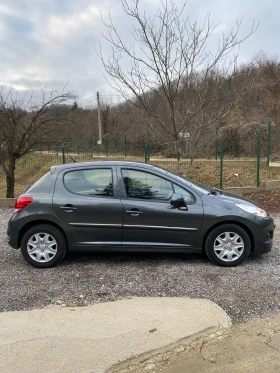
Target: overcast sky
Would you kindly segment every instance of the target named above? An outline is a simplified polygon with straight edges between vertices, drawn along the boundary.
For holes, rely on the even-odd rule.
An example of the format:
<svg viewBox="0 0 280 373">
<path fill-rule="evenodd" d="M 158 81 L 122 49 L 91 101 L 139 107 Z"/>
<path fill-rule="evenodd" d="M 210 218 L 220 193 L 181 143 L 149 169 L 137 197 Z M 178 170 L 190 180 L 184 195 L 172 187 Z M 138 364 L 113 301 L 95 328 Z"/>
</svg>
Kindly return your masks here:
<svg viewBox="0 0 280 373">
<path fill-rule="evenodd" d="M 0 0 L 0 85 L 6 85 L 11 86 L 18 90 L 24 90 L 30 88 L 59 88 L 68 81 L 68 89 L 77 93 L 79 100 L 83 105 L 90 104 L 97 91 L 104 95 L 114 95 L 104 76 L 104 69 L 95 51 L 100 42 L 104 44 L 100 34 L 103 27 L 100 17 L 100 11 L 106 19 L 110 10 L 112 19 L 125 38 L 129 38 L 130 23 L 122 12 L 120 0 Z M 260 22 L 257 32 L 242 46 L 240 53 L 241 60 L 246 61 L 260 50 L 277 57 L 280 44 L 280 2 L 275 0 L 189 0 L 185 13 L 190 15 L 193 20 L 201 21 L 208 11 L 214 20 L 221 22 L 218 30 L 225 31 L 230 29 L 237 19 L 243 19 L 242 33 L 248 31 L 254 19 Z M 160 0 L 142 0 L 142 4 L 148 14 L 153 12 L 155 8 L 160 4 Z M 182 0 L 173 0 L 178 6 L 182 4 Z"/>
</svg>

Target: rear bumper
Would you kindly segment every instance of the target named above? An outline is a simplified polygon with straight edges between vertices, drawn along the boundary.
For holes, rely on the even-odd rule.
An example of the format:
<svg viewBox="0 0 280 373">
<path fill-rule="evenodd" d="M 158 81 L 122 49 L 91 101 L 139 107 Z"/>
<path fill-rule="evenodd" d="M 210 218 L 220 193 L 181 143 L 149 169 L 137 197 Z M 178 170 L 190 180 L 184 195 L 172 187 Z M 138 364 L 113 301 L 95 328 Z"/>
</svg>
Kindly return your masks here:
<svg viewBox="0 0 280 373">
<path fill-rule="evenodd" d="M 7 231 L 8 240 L 8 244 L 14 249 L 18 249 L 20 246 L 20 233 L 21 229 L 27 222 L 27 220 L 23 211 L 18 213 L 12 215 L 12 216 L 9 221 Z"/>
<path fill-rule="evenodd" d="M 8 239 L 8 243 L 10 246 L 11 247 L 14 249 L 19 249 L 19 247 L 16 247 L 18 246 L 16 241 L 15 243 L 15 241 L 10 239 L 9 237 Z"/>
<path fill-rule="evenodd" d="M 8 244 L 14 249 L 18 249 L 18 234 L 15 233 L 17 232 L 12 233 L 13 230 L 10 227 L 10 223 L 7 230 L 8 242 Z"/>
</svg>

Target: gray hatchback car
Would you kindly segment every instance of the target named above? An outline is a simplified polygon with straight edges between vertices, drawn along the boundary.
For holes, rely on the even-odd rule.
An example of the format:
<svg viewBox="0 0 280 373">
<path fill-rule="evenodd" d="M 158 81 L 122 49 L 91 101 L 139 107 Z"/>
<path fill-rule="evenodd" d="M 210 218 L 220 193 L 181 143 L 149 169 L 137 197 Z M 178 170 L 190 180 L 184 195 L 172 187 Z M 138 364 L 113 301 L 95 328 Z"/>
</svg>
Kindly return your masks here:
<svg viewBox="0 0 280 373">
<path fill-rule="evenodd" d="M 14 212 L 8 224 L 9 245 L 15 249 L 21 248 L 22 255 L 27 262 L 36 267 L 46 268 L 58 264 L 68 251 L 143 251 L 150 252 L 205 253 L 210 260 L 217 265 L 229 267 L 241 264 L 248 256 L 251 251 L 257 254 L 271 251 L 274 228 L 274 221 L 266 212 L 254 203 L 244 198 L 217 189 L 203 186 L 191 180 L 174 174 L 161 168 L 146 164 L 131 162 L 112 162 L 108 161 L 66 164 L 51 167 L 50 171 L 34 184 L 17 199 Z"/>
</svg>

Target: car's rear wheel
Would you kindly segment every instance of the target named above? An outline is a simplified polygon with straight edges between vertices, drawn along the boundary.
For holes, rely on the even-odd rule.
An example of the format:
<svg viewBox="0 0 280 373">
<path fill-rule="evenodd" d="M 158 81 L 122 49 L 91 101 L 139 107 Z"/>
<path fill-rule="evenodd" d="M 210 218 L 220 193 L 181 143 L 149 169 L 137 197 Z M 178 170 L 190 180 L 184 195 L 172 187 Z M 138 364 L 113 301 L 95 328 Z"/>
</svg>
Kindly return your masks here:
<svg viewBox="0 0 280 373">
<path fill-rule="evenodd" d="M 213 229 L 208 235 L 205 242 L 205 251 L 208 258 L 214 263 L 220 266 L 229 267 L 236 266 L 240 264 L 245 261 L 249 254 L 251 249 L 251 242 L 249 237 L 245 230 L 239 226 L 234 224 L 224 224 Z"/>
<path fill-rule="evenodd" d="M 21 242 L 21 251 L 23 256 L 26 261 L 35 267 L 44 268 L 52 267 L 57 264 L 62 260 L 66 253 L 66 244 L 65 239 L 63 235 L 56 227 L 49 225 L 38 225 L 29 229 L 24 235 Z"/>
</svg>

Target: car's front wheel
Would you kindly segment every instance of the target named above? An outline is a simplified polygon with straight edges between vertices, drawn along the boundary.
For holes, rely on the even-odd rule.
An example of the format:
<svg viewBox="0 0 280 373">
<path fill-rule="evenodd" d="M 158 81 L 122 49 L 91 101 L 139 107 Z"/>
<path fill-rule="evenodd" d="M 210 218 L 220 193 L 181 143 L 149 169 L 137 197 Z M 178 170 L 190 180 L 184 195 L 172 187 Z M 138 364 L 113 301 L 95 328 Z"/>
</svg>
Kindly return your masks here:
<svg viewBox="0 0 280 373">
<path fill-rule="evenodd" d="M 205 251 L 208 258 L 214 263 L 220 266 L 229 267 L 236 266 L 240 264 L 245 261 L 249 254 L 251 249 L 251 242 L 249 237 L 245 230 L 239 226 L 234 224 L 224 224 L 213 229 L 208 235 L 205 242 Z"/>
<path fill-rule="evenodd" d="M 57 264 L 62 260 L 66 253 L 66 244 L 65 239 L 63 235 L 56 227 L 49 225 L 38 225 L 31 228 L 24 234 L 21 243 L 21 251 L 24 259 L 34 267 L 45 268 L 51 267 Z"/>
</svg>

